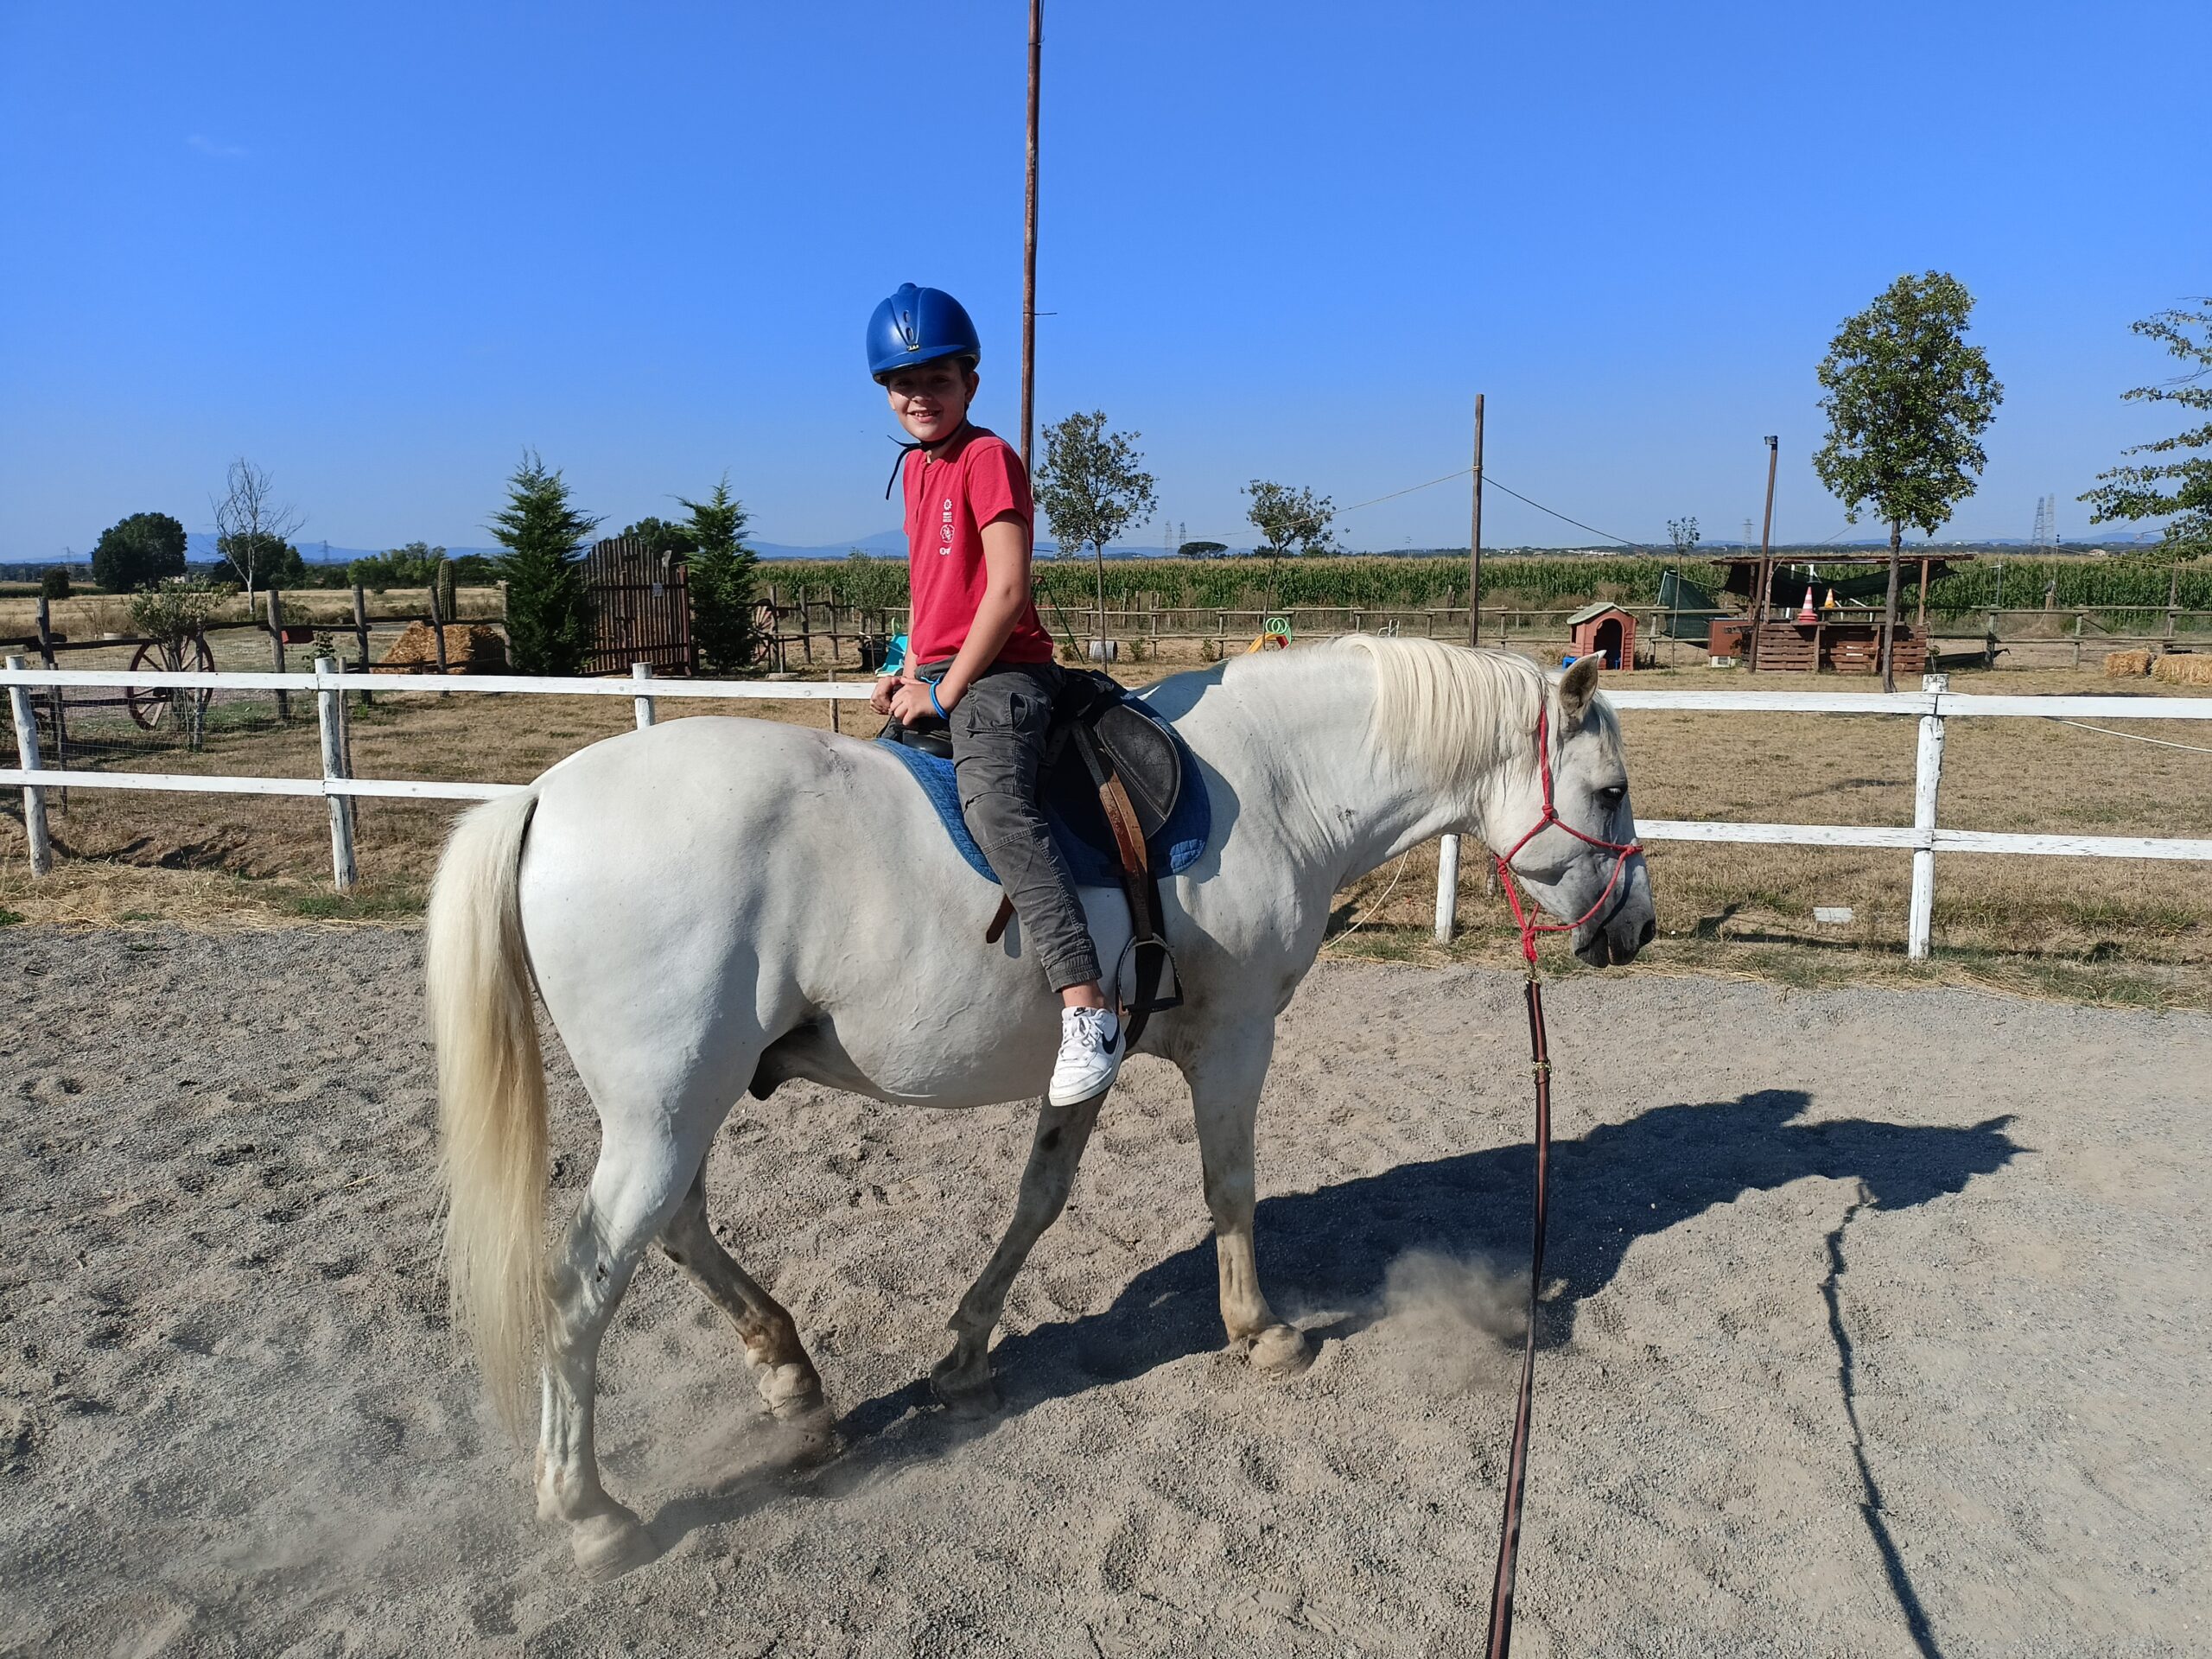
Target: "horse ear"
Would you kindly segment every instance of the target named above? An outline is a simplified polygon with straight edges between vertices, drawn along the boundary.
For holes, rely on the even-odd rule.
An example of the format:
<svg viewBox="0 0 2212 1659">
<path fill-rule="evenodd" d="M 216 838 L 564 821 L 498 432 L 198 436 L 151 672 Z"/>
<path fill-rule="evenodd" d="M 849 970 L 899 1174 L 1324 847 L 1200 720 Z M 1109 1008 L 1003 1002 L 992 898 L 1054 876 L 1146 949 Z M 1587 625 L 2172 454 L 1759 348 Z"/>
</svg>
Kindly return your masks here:
<svg viewBox="0 0 2212 1659">
<path fill-rule="evenodd" d="M 1567 671 L 1559 683 L 1559 692 L 1562 714 L 1568 726 L 1579 725 L 1595 695 L 1603 658 L 1596 655 L 1580 657 Z"/>
</svg>

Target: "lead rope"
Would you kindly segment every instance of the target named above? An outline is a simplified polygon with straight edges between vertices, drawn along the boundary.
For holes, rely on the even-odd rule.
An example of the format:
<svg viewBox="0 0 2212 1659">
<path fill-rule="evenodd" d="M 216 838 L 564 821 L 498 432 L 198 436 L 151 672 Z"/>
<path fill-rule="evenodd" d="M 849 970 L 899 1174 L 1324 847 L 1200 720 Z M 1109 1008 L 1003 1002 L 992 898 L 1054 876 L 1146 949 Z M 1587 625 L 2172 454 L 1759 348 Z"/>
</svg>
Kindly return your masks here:
<svg viewBox="0 0 2212 1659">
<path fill-rule="evenodd" d="M 1524 925 L 1524 947 L 1529 957 L 1525 995 L 1530 1036 L 1535 1096 L 1535 1166 L 1531 1265 L 1523 1358 L 1507 1471 L 1500 1542 L 1492 1594 L 1487 1652 L 1490 1659 L 1508 1659 L 1533 1398 L 1534 1370 L 1546 1242 L 1550 1140 L 1550 1071 L 1540 982 L 1535 968 L 1534 933 Z"/>
<path fill-rule="evenodd" d="M 1551 1135 L 1550 1066 L 1538 968 L 1537 935 L 1543 932 L 1572 931 L 1599 913 L 1612 896 L 1630 856 L 1641 851 L 1638 842 L 1611 843 L 1584 834 L 1558 819 L 1553 798 L 1547 709 L 1539 705 L 1536 744 L 1542 787 L 1543 816 L 1497 863 L 1500 880 L 1518 930 L 1526 966 L 1525 998 L 1529 1020 L 1535 1100 L 1535 1162 L 1531 1261 L 1523 1358 L 1508 1464 L 1499 1549 L 1492 1592 L 1487 1659 L 1509 1659 L 1518 1549 L 1533 1403 L 1533 1382 L 1547 1232 L 1548 1171 Z M 1552 826 L 1617 856 L 1608 882 L 1596 902 L 1572 923 L 1542 923 L 1523 909 L 1510 861 L 1537 834 Z"/>
</svg>

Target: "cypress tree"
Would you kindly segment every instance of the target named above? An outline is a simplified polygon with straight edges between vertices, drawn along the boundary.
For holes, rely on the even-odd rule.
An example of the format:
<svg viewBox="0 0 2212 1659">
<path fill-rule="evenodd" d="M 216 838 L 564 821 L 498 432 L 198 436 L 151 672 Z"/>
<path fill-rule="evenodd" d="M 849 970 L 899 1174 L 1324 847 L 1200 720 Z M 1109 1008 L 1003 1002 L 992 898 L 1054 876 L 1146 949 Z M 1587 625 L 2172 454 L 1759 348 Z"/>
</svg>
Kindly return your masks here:
<svg viewBox="0 0 2212 1659">
<path fill-rule="evenodd" d="M 498 575 L 506 582 L 506 615 L 511 665 L 520 674 L 571 676 L 582 671 L 589 636 L 582 560 L 582 546 L 599 522 L 575 509 L 561 473 L 546 469 L 536 451 L 525 451 L 523 461 L 509 480 L 510 503 L 491 523 L 491 532 L 507 551 L 495 561 Z"/>
<path fill-rule="evenodd" d="M 710 673 L 728 675 L 749 665 L 760 644 L 753 613 L 753 588 L 757 556 L 741 543 L 749 516 L 740 502 L 729 494 L 726 474 L 705 503 L 677 498 L 691 516 L 689 524 L 681 527 L 692 543 L 687 575 L 694 639 L 702 667 Z"/>
</svg>

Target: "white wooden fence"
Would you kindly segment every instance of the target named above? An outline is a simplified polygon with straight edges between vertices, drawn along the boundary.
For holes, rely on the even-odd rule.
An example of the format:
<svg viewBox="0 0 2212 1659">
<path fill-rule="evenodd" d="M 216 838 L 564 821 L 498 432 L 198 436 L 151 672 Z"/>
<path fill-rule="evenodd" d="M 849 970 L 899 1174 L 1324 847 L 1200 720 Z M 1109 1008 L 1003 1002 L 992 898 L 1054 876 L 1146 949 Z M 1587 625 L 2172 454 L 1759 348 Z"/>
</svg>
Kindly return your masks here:
<svg viewBox="0 0 2212 1659">
<path fill-rule="evenodd" d="M 330 658 L 318 658 L 314 673 L 139 672 L 30 669 L 22 657 L 9 657 L 0 679 L 8 687 L 22 766 L 0 769 L 0 786 L 20 786 L 34 874 L 51 868 L 43 801 L 48 789 L 75 787 L 323 797 L 328 801 L 335 881 L 341 891 L 355 884 L 352 801 L 359 798 L 467 800 L 493 799 L 523 785 L 354 779 L 350 772 L 344 696 L 350 691 L 509 693 L 630 698 L 639 726 L 653 724 L 658 699 L 866 700 L 866 683 L 654 680 L 642 664 L 629 680 L 344 674 Z M 1618 709 L 1916 716 L 1920 722 L 1911 826 L 1767 824 L 1707 820 L 1639 820 L 1642 841 L 1700 841 L 1908 849 L 1913 853 L 1907 944 L 1913 958 L 1929 953 L 1936 852 L 2212 861 L 2212 840 L 2023 834 L 1943 829 L 1936 823 L 1946 721 L 1953 718 L 2024 717 L 2089 721 L 2212 720 L 2212 699 L 2144 696 L 1970 696 L 1948 692 L 1945 676 L 1930 675 L 1918 693 L 1837 693 L 1607 690 Z M 304 779 L 41 768 L 30 690 L 54 686 L 309 691 L 317 698 L 322 775 Z M 1459 837 L 1442 837 L 1436 913 L 1437 937 L 1449 938 L 1455 921 L 1460 857 Z"/>
</svg>

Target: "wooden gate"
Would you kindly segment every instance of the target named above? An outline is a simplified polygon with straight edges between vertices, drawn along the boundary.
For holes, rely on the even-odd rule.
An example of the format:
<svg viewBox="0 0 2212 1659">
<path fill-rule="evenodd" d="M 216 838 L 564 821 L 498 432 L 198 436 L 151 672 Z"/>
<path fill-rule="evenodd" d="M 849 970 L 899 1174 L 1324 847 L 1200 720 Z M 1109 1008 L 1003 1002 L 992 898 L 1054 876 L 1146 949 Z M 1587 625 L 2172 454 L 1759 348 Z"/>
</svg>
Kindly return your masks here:
<svg viewBox="0 0 2212 1659">
<path fill-rule="evenodd" d="M 590 631 L 583 671 L 591 675 L 627 675 L 633 663 L 649 663 L 657 673 L 687 677 L 696 673 L 697 661 L 690 634 L 686 566 L 680 557 L 653 554 L 641 541 L 618 537 L 596 543 L 585 556 L 585 572 Z"/>
</svg>

